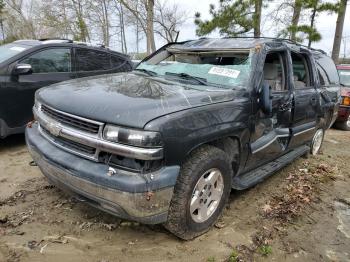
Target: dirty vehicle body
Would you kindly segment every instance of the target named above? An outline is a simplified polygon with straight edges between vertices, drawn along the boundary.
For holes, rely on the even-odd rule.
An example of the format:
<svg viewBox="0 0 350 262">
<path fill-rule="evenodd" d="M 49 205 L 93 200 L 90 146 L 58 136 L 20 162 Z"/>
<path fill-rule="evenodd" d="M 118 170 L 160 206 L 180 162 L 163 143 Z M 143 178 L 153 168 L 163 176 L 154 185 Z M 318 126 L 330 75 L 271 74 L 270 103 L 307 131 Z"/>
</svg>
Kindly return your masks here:
<svg viewBox="0 0 350 262">
<path fill-rule="evenodd" d="M 324 133 L 336 119 L 340 100 L 339 78 L 334 63 L 323 52 L 309 49 L 284 41 L 273 39 L 230 38 L 226 39 L 203 39 L 166 45 L 146 59 L 131 73 L 92 77 L 61 83 L 37 91 L 34 109 L 36 120 L 26 131 L 26 141 L 34 160 L 51 182 L 74 193 L 77 198 L 101 209 L 124 218 L 151 224 L 164 223 L 167 229 L 183 239 L 190 239 L 207 231 L 219 216 L 229 196 L 231 188 L 242 190 L 253 186 L 300 156 L 310 153 L 317 154 L 322 144 Z M 327 85 L 320 85 L 320 70 L 331 80 Z"/>
<path fill-rule="evenodd" d="M 9 44 L 0 46 L 0 139 L 9 135 L 24 132 L 25 126 L 29 121 L 33 119 L 32 109 L 34 102 L 34 97 L 35 91 L 42 87 L 59 82 L 86 76 L 129 71 L 133 68 L 129 57 L 101 46 L 92 46 L 88 44 L 64 39 L 46 39 L 42 40 L 19 40 Z"/>
<path fill-rule="evenodd" d="M 350 131 L 350 65 L 338 65 L 337 67 L 339 74 L 340 78 L 340 82 L 342 85 L 341 92 L 342 100 L 338 114 L 338 117 L 335 123 L 335 127 L 343 130 Z"/>
</svg>

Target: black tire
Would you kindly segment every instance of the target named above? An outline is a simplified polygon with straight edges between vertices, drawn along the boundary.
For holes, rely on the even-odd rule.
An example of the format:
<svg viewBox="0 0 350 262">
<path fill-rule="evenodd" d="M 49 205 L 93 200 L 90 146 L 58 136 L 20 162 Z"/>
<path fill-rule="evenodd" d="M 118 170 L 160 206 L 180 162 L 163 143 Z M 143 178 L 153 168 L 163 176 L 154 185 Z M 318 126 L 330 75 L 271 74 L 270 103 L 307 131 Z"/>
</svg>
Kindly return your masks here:
<svg viewBox="0 0 350 262">
<path fill-rule="evenodd" d="M 198 236 L 208 231 L 212 225 L 216 222 L 227 202 L 231 190 L 232 168 L 231 161 L 225 152 L 215 147 L 206 145 L 194 151 L 185 162 L 182 166 L 174 189 L 174 193 L 171 202 L 168 215 L 168 219 L 165 225 L 167 229 L 178 237 L 185 240 L 189 240 Z M 221 198 L 213 214 L 205 221 L 201 223 L 196 222 L 192 219 L 190 211 L 190 204 L 194 188 L 199 180 L 205 172 L 214 168 L 219 169 L 222 175 L 224 188 Z"/>
<path fill-rule="evenodd" d="M 338 129 L 346 131 L 350 131 L 350 117 L 349 115 L 349 119 L 348 121 L 338 122 L 335 123 L 334 126 L 335 127 Z"/>
</svg>

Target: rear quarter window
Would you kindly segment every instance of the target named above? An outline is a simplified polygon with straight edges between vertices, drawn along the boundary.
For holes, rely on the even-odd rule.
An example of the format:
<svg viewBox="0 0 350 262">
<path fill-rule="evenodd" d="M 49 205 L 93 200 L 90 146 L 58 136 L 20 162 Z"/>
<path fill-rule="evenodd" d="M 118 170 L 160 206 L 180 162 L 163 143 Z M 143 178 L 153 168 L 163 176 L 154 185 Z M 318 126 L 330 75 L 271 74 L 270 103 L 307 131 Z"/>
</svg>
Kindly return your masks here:
<svg viewBox="0 0 350 262">
<path fill-rule="evenodd" d="M 77 71 L 93 71 L 110 70 L 111 68 L 110 58 L 110 54 L 108 53 L 94 50 L 79 48 L 77 49 L 76 50 L 76 55 Z"/>
<path fill-rule="evenodd" d="M 340 84 L 338 72 L 335 65 L 333 61 L 330 57 L 323 55 L 316 55 L 315 58 L 317 69 L 318 74 L 321 86 L 335 85 L 339 85 L 339 82 Z"/>
</svg>

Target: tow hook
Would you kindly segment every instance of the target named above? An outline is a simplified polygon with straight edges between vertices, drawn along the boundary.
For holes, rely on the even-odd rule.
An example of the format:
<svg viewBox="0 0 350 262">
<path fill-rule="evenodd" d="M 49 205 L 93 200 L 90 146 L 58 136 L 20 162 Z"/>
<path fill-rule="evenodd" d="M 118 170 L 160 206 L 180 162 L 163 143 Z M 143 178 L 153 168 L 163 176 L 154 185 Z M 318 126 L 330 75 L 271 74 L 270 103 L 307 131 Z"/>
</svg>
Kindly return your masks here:
<svg viewBox="0 0 350 262">
<path fill-rule="evenodd" d="M 33 124 L 37 121 L 33 120 L 29 122 L 28 121 L 27 126 L 28 128 L 32 128 Z"/>
<path fill-rule="evenodd" d="M 112 176 L 116 174 L 116 170 L 113 168 L 109 167 L 107 174 L 108 176 Z"/>
</svg>

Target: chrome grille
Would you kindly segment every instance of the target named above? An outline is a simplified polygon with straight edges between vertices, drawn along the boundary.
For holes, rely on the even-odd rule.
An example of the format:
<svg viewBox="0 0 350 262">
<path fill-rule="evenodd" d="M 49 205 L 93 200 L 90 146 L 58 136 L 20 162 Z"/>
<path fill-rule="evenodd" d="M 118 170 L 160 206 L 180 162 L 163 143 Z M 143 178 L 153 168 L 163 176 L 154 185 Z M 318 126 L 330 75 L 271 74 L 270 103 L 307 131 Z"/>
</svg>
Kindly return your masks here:
<svg viewBox="0 0 350 262">
<path fill-rule="evenodd" d="M 55 142 L 55 143 L 60 145 L 71 150 L 78 151 L 82 153 L 87 154 L 92 156 L 96 153 L 96 149 L 92 147 L 87 146 L 80 143 L 75 142 L 64 138 L 62 137 L 55 137 L 51 135 L 49 131 L 42 127 L 41 126 L 42 131 L 46 134 L 45 135 L 49 137 L 51 141 Z"/>
<path fill-rule="evenodd" d="M 51 118 L 57 121 L 58 122 L 77 129 L 86 132 L 94 134 L 96 134 L 99 132 L 101 125 L 92 121 L 90 122 L 89 122 L 85 120 L 57 110 L 55 110 L 45 105 L 41 105 L 41 111 Z"/>
</svg>

